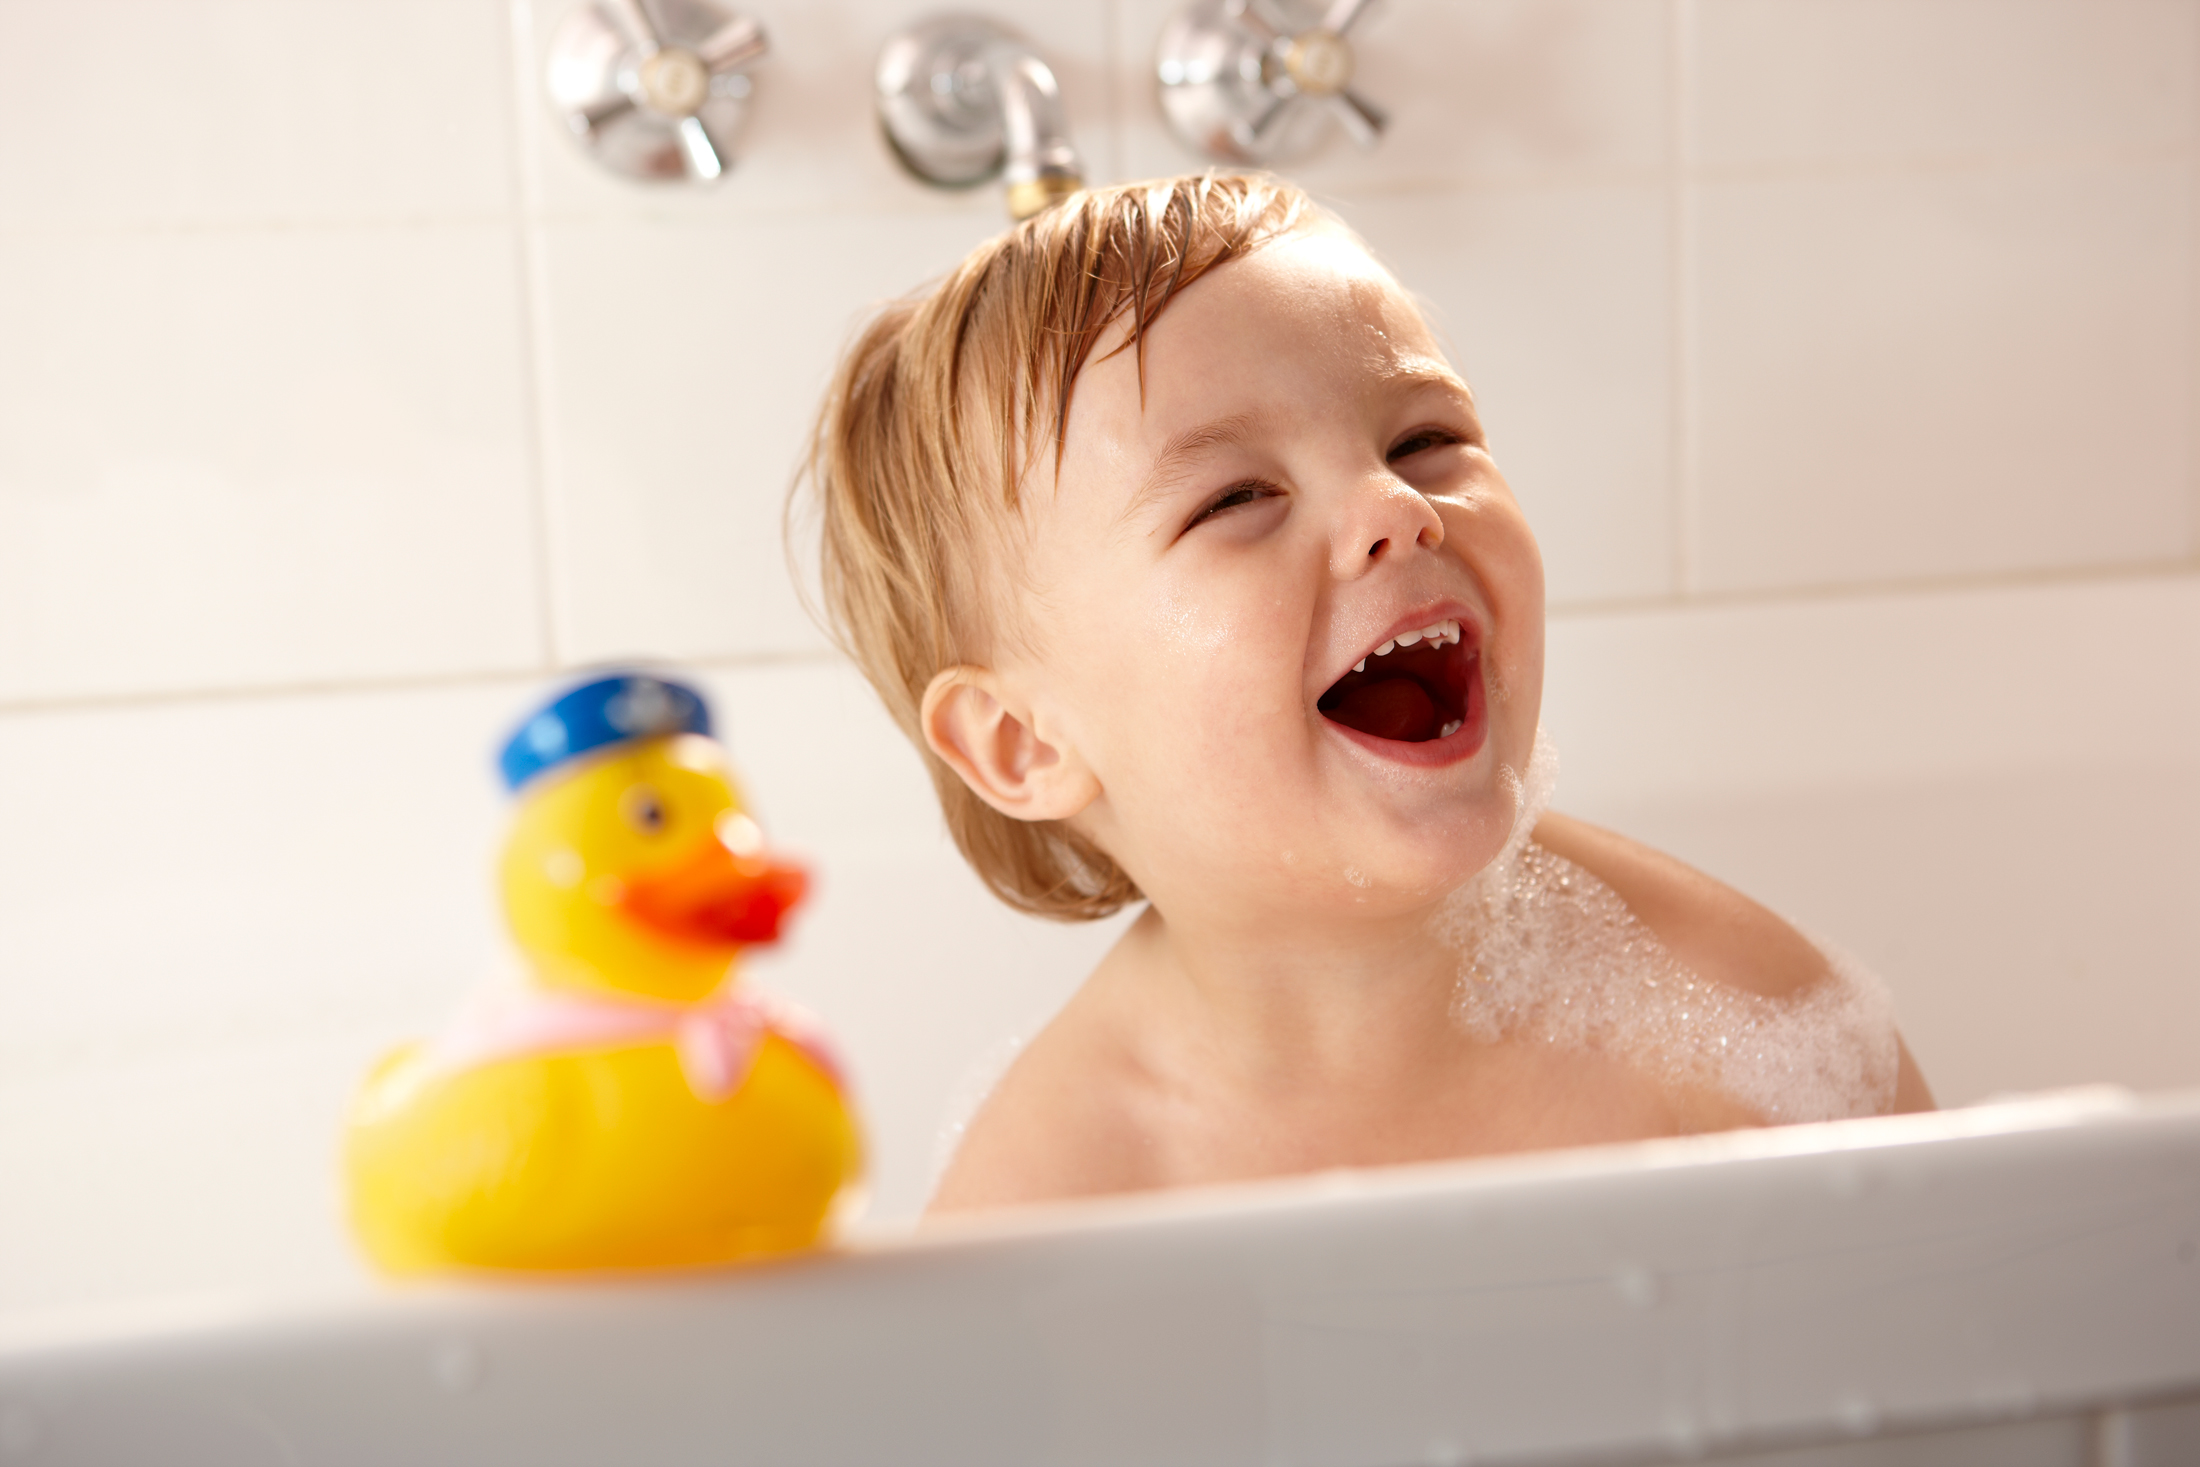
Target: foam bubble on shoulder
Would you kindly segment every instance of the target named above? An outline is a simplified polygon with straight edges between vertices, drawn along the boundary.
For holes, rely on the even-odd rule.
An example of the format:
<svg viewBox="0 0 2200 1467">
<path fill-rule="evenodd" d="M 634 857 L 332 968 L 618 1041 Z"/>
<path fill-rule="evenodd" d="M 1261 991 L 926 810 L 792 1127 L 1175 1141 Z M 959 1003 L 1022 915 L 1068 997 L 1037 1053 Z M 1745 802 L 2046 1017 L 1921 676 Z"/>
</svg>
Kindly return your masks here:
<svg viewBox="0 0 2200 1467">
<path fill-rule="evenodd" d="M 1438 920 L 1438 935 L 1462 954 L 1453 1016 L 1474 1037 L 1492 1043 L 1514 1037 L 1612 1055 L 1666 1084 L 1719 1090 L 1768 1122 L 1795 1122 L 1880 1113 L 1892 1104 L 1898 1056 L 1890 1000 L 1884 985 L 1853 959 L 1822 944 L 1829 976 L 1795 994 L 1776 1000 L 1703 979 L 1681 964 L 1603 881 L 1528 839 L 1557 784 L 1557 750 L 1541 730 L 1526 775 L 1507 774 L 1517 800 L 1514 832 L 1495 861 L 1448 900 Z"/>
</svg>

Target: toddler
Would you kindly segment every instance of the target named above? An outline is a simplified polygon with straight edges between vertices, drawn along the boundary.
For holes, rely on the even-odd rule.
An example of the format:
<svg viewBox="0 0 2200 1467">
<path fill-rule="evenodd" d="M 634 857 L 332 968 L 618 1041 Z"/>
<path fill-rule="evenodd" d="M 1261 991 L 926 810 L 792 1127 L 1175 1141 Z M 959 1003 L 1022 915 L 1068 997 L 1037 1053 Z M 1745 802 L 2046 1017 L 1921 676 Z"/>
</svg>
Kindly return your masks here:
<svg viewBox="0 0 2200 1467">
<path fill-rule="evenodd" d="M 1545 644 L 1538 546 L 1492 456 L 1473 398 L 1406 294 L 1349 230 L 1286 183 L 1212 174 L 1083 192 L 982 246 L 933 291 L 887 307 L 847 352 L 823 408 L 807 479 L 821 520 L 823 589 L 834 630 L 928 761 L 954 840 L 997 895 L 1042 916 L 1091 920 L 1141 901 L 1145 910 L 977 1112 L 932 1204 L 935 1211 L 1930 1107 L 1876 983 L 1733 890 L 1625 838 L 1545 810 L 1556 760 L 1538 725 Z"/>
</svg>

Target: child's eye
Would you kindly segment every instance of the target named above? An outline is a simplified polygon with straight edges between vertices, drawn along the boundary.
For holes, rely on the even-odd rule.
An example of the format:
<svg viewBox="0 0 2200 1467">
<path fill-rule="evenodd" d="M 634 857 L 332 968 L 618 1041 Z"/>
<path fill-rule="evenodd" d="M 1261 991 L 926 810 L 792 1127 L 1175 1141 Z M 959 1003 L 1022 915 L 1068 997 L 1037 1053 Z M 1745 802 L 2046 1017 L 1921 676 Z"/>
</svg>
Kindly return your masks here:
<svg viewBox="0 0 2200 1467">
<path fill-rule="evenodd" d="M 1269 497 L 1274 493 L 1272 486 L 1255 482 L 1249 482 L 1224 490 L 1203 506 L 1186 525 L 1187 530 L 1222 512 Z"/>
<path fill-rule="evenodd" d="M 1392 447 L 1386 455 L 1386 462 L 1395 462 L 1434 447 L 1461 442 L 1460 436 L 1448 430 L 1436 428 L 1416 429 Z"/>
</svg>

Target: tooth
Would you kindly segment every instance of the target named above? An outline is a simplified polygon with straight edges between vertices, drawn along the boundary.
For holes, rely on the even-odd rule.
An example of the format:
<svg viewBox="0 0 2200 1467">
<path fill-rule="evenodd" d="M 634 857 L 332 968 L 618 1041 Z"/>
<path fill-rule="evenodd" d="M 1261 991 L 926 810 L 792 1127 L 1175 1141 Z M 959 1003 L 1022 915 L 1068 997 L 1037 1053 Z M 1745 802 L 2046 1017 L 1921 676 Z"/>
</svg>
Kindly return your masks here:
<svg viewBox="0 0 2200 1467">
<path fill-rule="evenodd" d="M 1443 640 L 1443 630 L 1441 624 L 1436 624 L 1424 629 L 1422 633 L 1424 639 L 1439 643 Z"/>
<path fill-rule="evenodd" d="M 1440 731 L 1439 738 L 1448 737 L 1459 730 L 1463 724 L 1463 720 L 1452 720 L 1443 725 Z"/>
<path fill-rule="evenodd" d="M 1399 646 L 1412 646 L 1419 642 L 1425 634 L 1419 631 L 1411 631 L 1400 634 L 1396 641 Z"/>
<path fill-rule="evenodd" d="M 1398 643 L 1394 641 L 1387 641 L 1375 649 L 1374 655 L 1379 657 L 1388 655 Z"/>
<path fill-rule="evenodd" d="M 1455 643 L 1461 641 L 1461 631 L 1460 624 L 1455 620 L 1446 620 L 1444 626 L 1447 636 Z"/>
<path fill-rule="evenodd" d="M 1354 672 L 1364 672 L 1367 660 L 1364 656 L 1354 666 Z"/>
</svg>

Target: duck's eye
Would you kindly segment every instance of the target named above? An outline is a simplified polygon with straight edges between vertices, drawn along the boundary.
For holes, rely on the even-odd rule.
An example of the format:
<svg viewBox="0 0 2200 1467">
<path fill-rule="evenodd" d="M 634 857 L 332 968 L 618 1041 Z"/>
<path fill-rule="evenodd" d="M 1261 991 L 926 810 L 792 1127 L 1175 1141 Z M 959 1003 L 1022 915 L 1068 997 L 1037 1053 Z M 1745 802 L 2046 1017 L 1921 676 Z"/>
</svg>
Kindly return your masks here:
<svg viewBox="0 0 2200 1467">
<path fill-rule="evenodd" d="M 622 814 L 635 829 L 643 834 L 652 836 L 662 833 L 668 823 L 669 815 L 661 795 L 649 785 L 636 785 L 626 790 L 621 800 Z"/>
</svg>

